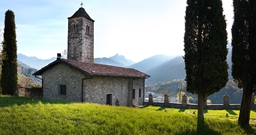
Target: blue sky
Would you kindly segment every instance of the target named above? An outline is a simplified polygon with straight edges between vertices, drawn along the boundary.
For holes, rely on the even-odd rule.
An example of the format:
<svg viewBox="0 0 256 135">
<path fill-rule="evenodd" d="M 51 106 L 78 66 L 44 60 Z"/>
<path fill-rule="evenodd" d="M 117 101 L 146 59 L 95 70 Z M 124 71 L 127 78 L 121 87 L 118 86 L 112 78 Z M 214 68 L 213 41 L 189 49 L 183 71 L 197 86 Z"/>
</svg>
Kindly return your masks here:
<svg viewBox="0 0 256 135">
<path fill-rule="evenodd" d="M 153 55 L 161 54 L 173 56 L 179 55 L 183 55 L 184 20 L 186 5 L 186 0 L 102 0 L 69 0 L 65 1 L 61 0 L 0 0 L 0 28 L 4 29 L 4 21 L 5 13 L 8 9 L 12 10 L 15 14 L 18 53 L 22 53 L 29 56 L 35 56 L 42 59 L 47 59 L 56 56 L 56 53 L 63 52 L 67 47 L 67 33 L 68 17 L 72 16 L 79 8 L 81 2 L 83 2 L 83 6 L 91 18 L 95 20 L 94 26 L 95 31 L 94 40 L 94 55 L 96 58 L 113 56 L 117 53 L 124 56 L 128 59 L 138 62 Z M 224 13 L 228 24 L 227 30 L 229 34 L 229 42 L 231 38 L 230 34 L 233 21 L 233 13 L 232 0 L 223 0 Z"/>
</svg>

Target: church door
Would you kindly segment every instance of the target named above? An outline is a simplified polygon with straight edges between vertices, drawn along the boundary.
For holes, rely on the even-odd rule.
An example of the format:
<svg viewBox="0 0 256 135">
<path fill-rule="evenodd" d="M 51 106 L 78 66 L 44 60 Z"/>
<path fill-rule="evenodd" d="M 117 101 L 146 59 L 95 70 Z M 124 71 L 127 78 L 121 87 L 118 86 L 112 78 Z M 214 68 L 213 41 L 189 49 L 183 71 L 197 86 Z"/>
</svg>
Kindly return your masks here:
<svg viewBox="0 0 256 135">
<path fill-rule="evenodd" d="M 112 94 L 107 94 L 106 99 L 106 104 L 108 105 L 112 105 Z"/>
</svg>

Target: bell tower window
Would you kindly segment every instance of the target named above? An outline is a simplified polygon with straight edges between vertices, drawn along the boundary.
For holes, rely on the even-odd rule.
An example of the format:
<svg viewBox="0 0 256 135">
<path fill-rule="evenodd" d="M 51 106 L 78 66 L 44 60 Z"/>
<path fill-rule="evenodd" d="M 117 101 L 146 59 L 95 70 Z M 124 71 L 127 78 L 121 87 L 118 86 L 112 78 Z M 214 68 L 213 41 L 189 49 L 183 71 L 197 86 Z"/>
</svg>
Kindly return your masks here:
<svg viewBox="0 0 256 135">
<path fill-rule="evenodd" d="M 73 32 L 77 32 L 78 30 L 78 25 L 80 23 L 76 20 L 74 20 L 71 25 L 72 25 L 73 29 Z"/>
<path fill-rule="evenodd" d="M 77 32 L 78 30 L 78 25 L 76 24 L 72 26 L 74 27 L 73 28 L 74 32 Z"/>
<path fill-rule="evenodd" d="M 90 27 L 88 26 L 86 26 L 86 34 L 89 35 Z"/>
</svg>

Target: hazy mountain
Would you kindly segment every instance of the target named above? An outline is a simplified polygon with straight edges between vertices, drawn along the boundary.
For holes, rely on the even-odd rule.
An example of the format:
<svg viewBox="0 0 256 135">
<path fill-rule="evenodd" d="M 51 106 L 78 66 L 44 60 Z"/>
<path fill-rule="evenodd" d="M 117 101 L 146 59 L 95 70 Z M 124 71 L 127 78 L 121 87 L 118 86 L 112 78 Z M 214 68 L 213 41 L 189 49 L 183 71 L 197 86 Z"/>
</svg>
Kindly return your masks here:
<svg viewBox="0 0 256 135">
<path fill-rule="evenodd" d="M 38 69 L 42 69 L 41 68 L 56 60 L 56 58 L 54 57 L 50 59 L 45 59 L 45 60 L 37 58 L 38 57 L 32 56 L 32 57 L 24 55 L 25 54 L 18 54 L 18 59 L 20 62 L 20 64 L 24 64 L 25 63 L 30 67 Z M 108 58 L 104 57 L 105 58 L 95 58 L 94 61 L 95 63 L 102 64 L 117 66 L 125 67 L 130 65 L 134 63 L 133 61 L 129 60 L 127 60 L 123 55 L 119 55 L 117 54 L 113 56 Z"/>
<path fill-rule="evenodd" d="M 17 69 L 19 73 L 25 75 L 27 77 L 29 77 L 33 79 L 36 84 L 41 84 L 41 80 L 32 75 L 33 73 L 37 71 L 37 69 L 33 68 L 32 68 L 24 63 L 18 60 L 18 69 Z"/>
<path fill-rule="evenodd" d="M 122 55 L 117 54 L 113 56 L 108 58 L 105 57 L 101 58 L 95 58 L 94 61 L 95 63 L 109 65 L 117 66 L 126 67 L 135 63 L 135 62 L 132 61 L 127 59 Z"/>
<path fill-rule="evenodd" d="M 18 65 L 20 65 L 26 68 L 31 68 L 31 67 L 24 63 L 18 60 L 17 59 Z"/>
<path fill-rule="evenodd" d="M 124 65 L 125 66 L 129 66 L 134 64 L 136 63 L 132 61 L 127 59 L 122 55 L 117 54 L 111 57 L 108 57 L 111 59 Z"/>
<path fill-rule="evenodd" d="M 50 63 L 54 61 L 55 60 L 57 59 L 53 57 L 53 58 L 43 60 L 38 58 L 34 56 L 27 56 L 23 54 L 18 54 L 17 57 L 17 59 L 23 63 L 24 63 L 28 65 L 33 68 L 38 69 L 40 69 Z"/>
<path fill-rule="evenodd" d="M 105 58 L 96 58 L 94 59 L 94 63 L 101 64 L 109 65 L 118 66 L 124 67 L 124 65 L 123 64 L 116 61 L 110 58 L 103 57 Z"/>
<path fill-rule="evenodd" d="M 146 83 L 149 84 L 153 84 L 157 82 L 163 82 L 170 81 L 174 79 L 180 79 L 185 78 L 185 67 L 184 58 L 183 60 L 182 56 L 179 56 L 174 58 L 170 60 L 169 60 L 162 64 L 158 66 L 153 68 L 146 71 L 144 72 L 152 76 L 148 79 L 146 79 Z"/>
<path fill-rule="evenodd" d="M 144 60 L 141 61 L 137 63 L 130 66 L 128 67 L 136 69 L 140 71 L 144 72 L 148 70 L 153 68 L 162 64 L 168 60 L 172 59 L 173 58 L 172 56 L 160 55 L 157 55 L 153 56 Z"/>
<path fill-rule="evenodd" d="M 157 82 L 172 81 L 170 80 L 177 79 L 184 79 L 186 75 L 185 72 L 185 66 L 184 59 L 180 56 L 174 58 L 174 57 L 163 55 L 155 55 L 130 66 L 128 67 L 133 68 L 146 73 L 151 76 L 149 79 L 146 79 L 146 83 L 149 84 L 153 84 Z M 95 58 L 94 61 L 96 63 L 110 65 L 116 66 L 127 67 L 126 65 L 128 65 L 135 62 L 128 60 L 123 56 L 118 54 L 108 58 L 104 57 L 105 58 Z M 50 59 L 46 60 L 42 60 L 35 57 L 29 57 L 22 54 L 18 54 L 18 60 L 22 61 L 21 65 L 25 63 L 27 66 L 36 68 L 37 67 L 39 69 L 46 65 L 55 60 L 55 58 Z M 229 51 L 227 57 L 227 61 L 229 65 L 229 79 L 232 79 L 231 73 L 232 63 L 231 58 L 232 52 L 232 47 L 229 43 L 227 47 Z"/>
<path fill-rule="evenodd" d="M 153 84 L 159 82 L 163 82 L 170 81 L 174 79 L 184 79 L 186 76 L 185 69 L 185 65 L 184 60 L 182 56 L 176 57 L 175 58 L 168 61 L 154 68 L 152 68 L 144 72 L 151 76 L 149 79 L 146 79 L 146 83 L 149 84 Z M 228 72 L 229 74 L 229 79 L 232 79 L 231 71 L 232 69 L 232 62 L 231 58 L 232 54 L 232 48 L 231 44 L 228 44 L 227 47 L 228 49 L 227 62 L 229 66 Z"/>
</svg>

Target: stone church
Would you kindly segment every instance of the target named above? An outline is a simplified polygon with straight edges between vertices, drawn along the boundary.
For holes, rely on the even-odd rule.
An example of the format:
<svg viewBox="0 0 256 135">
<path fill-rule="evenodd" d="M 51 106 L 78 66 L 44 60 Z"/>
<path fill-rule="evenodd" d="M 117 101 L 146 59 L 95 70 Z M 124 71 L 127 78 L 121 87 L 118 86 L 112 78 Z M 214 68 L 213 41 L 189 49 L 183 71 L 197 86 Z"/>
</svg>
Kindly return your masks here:
<svg viewBox="0 0 256 135">
<path fill-rule="evenodd" d="M 35 76 L 42 76 L 42 80 L 43 98 L 48 99 L 57 99 L 68 100 L 78 102 L 86 102 L 104 104 L 112 105 L 131 106 L 143 105 L 145 92 L 145 79 L 151 76 L 134 69 L 100 64 L 94 63 L 94 20 L 88 15 L 83 7 L 80 7 L 72 16 L 68 18 L 68 36 L 67 55 L 67 59 L 62 59 L 59 53 L 56 60 L 34 73 Z"/>
</svg>

